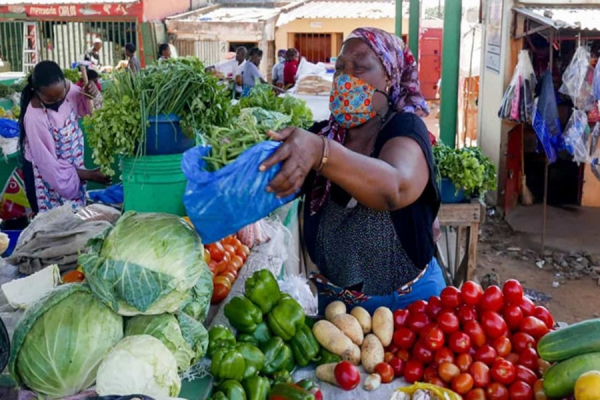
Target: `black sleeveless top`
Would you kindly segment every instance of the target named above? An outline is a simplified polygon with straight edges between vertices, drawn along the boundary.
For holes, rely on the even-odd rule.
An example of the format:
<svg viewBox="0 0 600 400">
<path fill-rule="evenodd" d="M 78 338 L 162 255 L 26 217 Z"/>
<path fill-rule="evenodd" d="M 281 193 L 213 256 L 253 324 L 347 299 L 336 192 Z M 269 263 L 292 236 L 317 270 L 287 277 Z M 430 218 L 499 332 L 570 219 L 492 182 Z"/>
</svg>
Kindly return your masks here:
<svg viewBox="0 0 600 400">
<path fill-rule="evenodd" d="M 372 156 L 376 158 L 387 141 L 395 137 L 409 137 L 416 141 L 424 152 L 429 169 L 429 181 L 420 197 L 413 204 L 396 211 L 376 211 L 356 203 L 346 191 L 333 184 L 327 201 L 315 216 L 310 216 L 310 207 L 306 204 L 304 214 L 304 239 L 308 253 L 323 275 L 336 285 L 372 295 L 388 294 L 415 278 L 432 259 L 435 247 L 432 228 L 440 206 L 440 195 L 436 180 L 434 161 L 428 131 L 421 118 L 411 113 L 396 114 L 377 136 Z M 307 179 L 304 191 L 309 198 L 314 175 Z M 311 127 L 311 131 L 317 132 L 326 126 L 327 121 Z"/>
</svg>

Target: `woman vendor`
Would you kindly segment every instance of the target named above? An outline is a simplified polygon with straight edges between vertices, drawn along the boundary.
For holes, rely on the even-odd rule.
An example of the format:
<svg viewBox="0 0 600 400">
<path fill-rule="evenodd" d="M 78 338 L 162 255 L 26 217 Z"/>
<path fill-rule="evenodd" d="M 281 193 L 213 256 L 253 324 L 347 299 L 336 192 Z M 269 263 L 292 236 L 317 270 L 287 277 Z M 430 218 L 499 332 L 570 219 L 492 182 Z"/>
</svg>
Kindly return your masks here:
<svg viewBox="0 0 600 400">
<path fill-rule="evenodd" d="M 98 90 L 94 82 L 90 81 L 82 88 L 66 80 L 60 66 L 52 61 L 42 61 L 36 65 L 21 96 L 20 136 L 19 141 L 20 149 L 25 158 L 23 166 L 27 196 L 34 212 L 44 212 L 69 202 L 76 206 L 83 206 L 85 202 L 85 181 L 92 181 L 106 184 L 110 182 L 110 178 L 101 173 L 99 169 L 91 170 L 84 169 L 84 143 L 83 134 L 78 123 L 79 118 L 91 112 L 90 100 L 97 96 Z"/>
<path fill-rule="evenodd" d="M 405 307 L 416 300 L 439 294 L 445 285 L 443 273 L 434 256 L 434 227 L 440 203 L 429 133 L 420 115 L 427 115 L 428 109 L 420 91 L 415 60 L 400 38 L 376 28 L 360 28 L 353 31 L 344 43 L 337 61 L 330 101 L 331 116 L 328 122 L 318 124 L 312 129 L 317 135 L 298 128 L 289 128 L 269 135 L 283 144 L 259 169 L 266 170 L 279 162 L 283 162 L 280 173 L 270 182 L 268 190 L 283 198 L 302 189 L 306 195 L 304 218 L 304 241 L 309 254 L 320 271 L 310 278 L 317 284 L 320 313 L 333 300 L 342 300 L 350 307 L 359 305 L 372 312 L 381 305 L 393 310 Z"/>
</svg>

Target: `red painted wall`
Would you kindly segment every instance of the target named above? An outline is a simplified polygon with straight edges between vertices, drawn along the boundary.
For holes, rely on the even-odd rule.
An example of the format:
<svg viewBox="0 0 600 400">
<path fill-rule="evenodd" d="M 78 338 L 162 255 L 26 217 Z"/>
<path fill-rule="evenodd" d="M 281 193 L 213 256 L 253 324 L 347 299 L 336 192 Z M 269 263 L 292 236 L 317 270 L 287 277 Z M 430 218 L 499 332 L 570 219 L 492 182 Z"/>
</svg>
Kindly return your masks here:
<svg viewBox="0 0 600 400">
<path fill-rule="evenodd" d="M 145 21 L 151 21 L 164 20 L 166 17 L 189 11 L 190 7 L 190 0 L 143 0 L 144 18 Z"/>
<path fill-rule="evenodd" d="M 440 28 L 422 28 L 419 40 L 419 77 L 421 84 L 421 90 L 424 97 L 428 100 L 435 99 L 437 88 L 437 83 L 441 76 L 441 64 L 442 46 L 443 30 Z"/>
</svg>

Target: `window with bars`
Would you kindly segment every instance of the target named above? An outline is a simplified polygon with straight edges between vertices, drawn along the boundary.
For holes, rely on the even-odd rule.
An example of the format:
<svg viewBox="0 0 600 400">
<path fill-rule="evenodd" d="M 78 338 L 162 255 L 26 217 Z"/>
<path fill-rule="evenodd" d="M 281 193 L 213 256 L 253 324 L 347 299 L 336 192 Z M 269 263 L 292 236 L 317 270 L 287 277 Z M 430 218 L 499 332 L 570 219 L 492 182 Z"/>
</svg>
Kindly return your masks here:
<svg viewBox="0 0 600 400">
<path fill-rule="evenodd" d="M 329 62 L 331 57 L 339 51 L 339 48 L 334 48 L 333 39 L 337 39 L 342 34 L 320 33 L 295 33 L 293 40 L 294 46 L 306 60 L 313 63 L 324 62 Z M 341 40 L 336 40 L 341 46 Z"/>
</svg>

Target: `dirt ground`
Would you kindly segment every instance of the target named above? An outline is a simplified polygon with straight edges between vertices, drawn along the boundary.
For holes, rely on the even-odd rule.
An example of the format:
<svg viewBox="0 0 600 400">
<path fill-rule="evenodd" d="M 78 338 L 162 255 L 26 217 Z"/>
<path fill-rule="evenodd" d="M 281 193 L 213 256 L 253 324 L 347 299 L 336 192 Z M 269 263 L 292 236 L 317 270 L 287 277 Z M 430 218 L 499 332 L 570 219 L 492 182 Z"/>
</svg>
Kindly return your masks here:
<svg viewBox="0 0 600 400">
<path fill-rule="evenodd" d="M 571 323 L 587 319 L 600 317 L 600 281 L 598 277 L 600 273 L 600 257 L 583 252 L 562 253 L 558 251 L 546 250 L 545 254 L 539 255 L 540 249 L 527 248 L 532 241 L 525 235 L 514 233 L 506 223 L 498 218 L 488 217 L 482 229 L 481 240 L 479 244 L 476 275 L 481 283 L 488 274 L 496 274 L 501 283 L 510 278 L 518 279 L 526 289 L 531 289 L 549 297 L 546 301 L 541 301 L 552 313 L 557 321 Z"/>
</svg>

